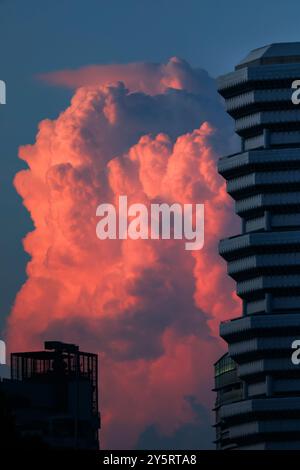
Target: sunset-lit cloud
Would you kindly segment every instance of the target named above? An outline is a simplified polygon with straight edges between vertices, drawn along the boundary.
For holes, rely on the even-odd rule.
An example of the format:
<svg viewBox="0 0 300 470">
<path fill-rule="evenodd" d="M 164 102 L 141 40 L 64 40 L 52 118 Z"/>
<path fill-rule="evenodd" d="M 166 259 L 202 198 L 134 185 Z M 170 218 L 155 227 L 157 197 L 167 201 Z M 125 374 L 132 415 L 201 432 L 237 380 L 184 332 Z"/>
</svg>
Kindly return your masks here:
<svg viewBox="0 0 300 470">
<path fill-rule="evenodd" d="M 138 64 L 88 67 L 77 71 L 56 72 L 43 78 L 49 82 L 78 88 L 70 105 L 57 119 L 41 121 L 35 144 L 23 146 L 19 155 L 28 165 L 28 169 L 20 171 L 15 177 L 15 186 L 34 222 L 34 230 L 25 237 L 24 246 L 31 259 L 27 266 L 27 279 L 17 295 L 7 326 L 8 345 L 13 350 L 40 348 L 42 341 L 48 338 L 76 342 L 84 349 L 99 352 L 101 368 L 101 409 L 103 416 L 102 447 L 133 448 L 146 428 L 153 425 L 162 435 L 170 435 L 197 418 L 188 396 L 207 408 L 211 407 L 212 365 L 222 351 L 222 345 L 217 335 L 219 321 L 239 314 L 239 304 L 233 293 L 234 287 L 226 275 L 225 265 L 217 253 L 218 239 L 234 231 L 235 223 L 231 202 L 226 193 L 225 183 L 217 173 L 216 164 L 222 148 L 229 150 L 232 144 L 232 130 L 215 90 L 213 80 L 203 71 L 195 70 L 179 59 L 171 59 L 166 65 Z M 139 202 L 149 206 L 152 202 L 205 203 L 205 244 L 201 251 L 189 252 L 184 249 L 184 240 L 99 240 L 96 236 L 96 208 L 101 203 L 116 203 L 119 196 L 126 194 L 130 203 Z"/>
<path fill-rule="evenodd" d="M 168 88 L 187 91 L 192 93 L 204 95 L 208 87 L 213 88 L 213 83 L 205 70 L 192 68 L 187 62 L 182 59 L 173 56 L 166 64 L 154 63 L 145 63 L 141 62 L 125 64 L 94 65 L 82 67 L 78 69 L 69 69 L 46 73 L 39 74 L 37 78 L 49 84 L 57 86 L 61 86 L 74 89 L 84 86 L 99 86 L 120 81 L 124 83 L 126 87 L 132 91 L 138 91 L 153 95 L 164 92 Z M 208 94 L 207 99 L 211 98 Z"/>
</svg>

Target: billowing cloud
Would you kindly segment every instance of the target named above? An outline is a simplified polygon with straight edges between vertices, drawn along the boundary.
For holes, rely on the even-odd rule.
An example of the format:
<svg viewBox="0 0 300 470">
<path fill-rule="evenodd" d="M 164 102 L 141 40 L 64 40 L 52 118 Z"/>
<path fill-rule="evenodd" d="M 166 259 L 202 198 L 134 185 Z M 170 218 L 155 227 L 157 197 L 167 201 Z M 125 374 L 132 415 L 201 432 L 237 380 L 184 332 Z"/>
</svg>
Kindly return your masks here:
<svg viewBox="0 0 300 470">
<path fill-rule="evenodd" d="M 176 57 L 172 57 L 166 64 L 154 63 L 143 63 L 141 62 L 135 63 L 85 66 L 78 69 L 70 69 L 41 74 L 36 77 L 49 84 L 75 89 L 84 86 L 99 86 L 122 81 L 130 91 L 139 91 L 153 95 L 164 92 L 168 88 L 187 91 L 196 94 L 205 96 L 206 88 L 213 88 L 213 83 L 206 71 L 199 69 L 194 69 L 185 61 Z M 207 99 L 211 98 L 208 94 Z"/>
<path fill-rule="evenodd" d="M 74 75 L 63 72 L 55 77 L 67 77 L 65 84 L 84 85 L 76 91 L 69 107 L 57 119 L 41 121 L 35 144 L 21 147 L 19 156 L 28 163 L 28 168 L 16 174 L 15 186 L 32 218 L 35 229 L 24 239 L 24 248 L 32 257 L 27 266 L 27 280 L 18 293 L 7 326 L 8 343 L 11 349 L 39 348 L 44 339 L 51 338 L 78 343 L 84 349 L 99 352 L 101 367 L 101 409 L 103 416 L 102 447 L 129 448 L 144 440 L 148 429 L 154 429 L 159 436 L 177 436 L 194 424 L 200 429 L 202 417 L 195 410 L 202 406 L 211 407 L 212 365 L 223 349 L 216 333 L 219 321 L 238 314 L 239 305 L 233 293 L 233 286 L 226 276 L 225 265 L 217 254 L 218 239 L 234 227 L 231 202 L 226 194 L 224 182 L 215 169 L 221 148 L 232 146 L 232 131 L 215 90 L 213 80 L 178 59 L 173 59 L 166 65 L 100 66 Z M 96 236 L 96 207 L 101 203 L 117 203 L 119 195 L 127 195 L 129 204 L 139 202 L 149 206 L 152 202 L 205 203 L 205 246 L 200 252 L 186 252 L 183 240 L 99 240 Z M 121 78 L 127 83 L 105 83 Z M 51 81 L 59 84 L 63 81 L 52 76 Z M 203 427 L 207 426 L 207 417 L 203 417 Z"/>
</svg>

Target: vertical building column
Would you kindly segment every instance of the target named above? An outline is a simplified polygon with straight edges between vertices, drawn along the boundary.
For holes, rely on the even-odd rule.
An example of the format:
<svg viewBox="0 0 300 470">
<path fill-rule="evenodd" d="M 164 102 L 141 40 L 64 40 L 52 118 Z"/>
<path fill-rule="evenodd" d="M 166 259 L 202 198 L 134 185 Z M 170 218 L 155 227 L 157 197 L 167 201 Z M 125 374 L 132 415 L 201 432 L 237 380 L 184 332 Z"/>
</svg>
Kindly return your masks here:
<svg viewBox="0 0 300 470">
<path fill-rule="evenodd" d="M 245 140 L 242 136 L 241 138 L 241 152 L 244 152 L 245 150 Z"/>
<path fill-rule="evenodd" d="M 247 399 L 248 397 L 248 385 L 244 380 L 243 385 L 243 399 Z"/>
<path fill-rule="evenodd" d="M 241 220 L 242 230 L 242 234 L 245 234 L 246 232 L 246 222 L 245 218 L 242 218 Z"/>
<path fill-rule="evenodd" d="M 264 230 L 266 231 L 270 231 L 271 229 L 271 215 L 270 211 L 266 210 L 264 212 Z"/>
<path fill-rule="evenodd" d="M 270 144 L 270 133 L 269 129 L 263 129 L 264 148 L 269 148 Z"/>
<path fill-rule="evenodd" d="M 271 395 L 272 397 L 273 391 L 272 376 L 270 375 L 266 375 L 265 381 L 266 383 L 266 396 L 270 397 Z"/>
<path fill-rule="evenodd" d="M 266 313 L 272 313 L 272 294 L 270 293 L 265 293 L 265 309 Z"/>
</svg>

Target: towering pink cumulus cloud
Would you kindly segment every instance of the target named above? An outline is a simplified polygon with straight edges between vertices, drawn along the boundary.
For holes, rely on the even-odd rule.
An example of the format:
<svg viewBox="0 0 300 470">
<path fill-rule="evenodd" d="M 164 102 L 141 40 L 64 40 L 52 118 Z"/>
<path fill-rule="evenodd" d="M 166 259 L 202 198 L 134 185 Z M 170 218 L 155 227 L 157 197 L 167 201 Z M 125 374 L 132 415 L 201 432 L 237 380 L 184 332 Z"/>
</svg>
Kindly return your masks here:
<svg viewBox="0 0 300 470">
<path fill-rule="evenodd" d="M 8 343 L 13 350 L 40 348 L 43 339 L 52 338 L 79 343 L 81 348 L 98 352 L 100 356 L 101 400 L 103 430 L 101 434 L 102 446 L 110 448 L 133 448 L 151 426 L 160 436 L 172 436 L 189 423 L 207 426 L 195 410 L 195 404 L 210 409 L 212 402 L 212 387 L 213 363 L 222 352 L 223 345 L 217 337 L 219 321 L 238 315 L 239 304 L 233 293 L 234 287 L 227 278 L 224 264 L 217 254 L 217 241 L 234 227 L 231 202 L 227 196 L 223 180 L 216 172 L 216 163 L 222 149 L 229 149 L 232 137 L 230 124 L 225 117 L 212 80 L 205 72 L 193 69 L 181 59 L 171 59 L 167 65 L 138 64 L 115 66 L 95 66 L 72 72 L 57 72 L 46 77 L 52 83 L 80 87 L 76 92 L 69 107 L 55 120 L 41 121 L 35 144 L 21 147 L 19 156 L 28 163 L 28 168 L 16 174 L 15 186 L 32 218 L 35 229 L 24 239 L 24 248 L 32 257 L 27 266 L 27 280 L 18 293 L 7 326 Z M 149 205 L 153 202 L 205 203 L 205 244 L 201 251 L 185 251 L 184 240 L 99 240 L 96 236 L 96 208 L 101 203 L 117 203 L 118 195 L 127 195 L 129 203 L 139 202 Z"/>
</svg>

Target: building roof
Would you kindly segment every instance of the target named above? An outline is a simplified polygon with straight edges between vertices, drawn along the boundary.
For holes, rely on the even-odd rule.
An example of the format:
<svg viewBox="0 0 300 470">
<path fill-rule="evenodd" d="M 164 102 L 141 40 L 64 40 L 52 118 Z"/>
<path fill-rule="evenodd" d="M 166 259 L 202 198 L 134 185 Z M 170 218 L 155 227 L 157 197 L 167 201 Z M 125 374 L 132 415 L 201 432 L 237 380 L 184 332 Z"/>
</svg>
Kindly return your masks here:
<svg viewBox="0 0 300 470">
<path fill-rule="evenodd" d="M 239 62 L 235 68 L 237 70 L 244 67 L 249 66 L 266 65 L 270 64 L 293 63 L 300 63 L 300 42 L 287 42 L 285 43 L 275 43 L 258 48 L 251 51 L 243 60 Z"/>
</svg>

